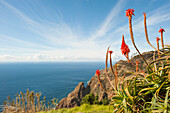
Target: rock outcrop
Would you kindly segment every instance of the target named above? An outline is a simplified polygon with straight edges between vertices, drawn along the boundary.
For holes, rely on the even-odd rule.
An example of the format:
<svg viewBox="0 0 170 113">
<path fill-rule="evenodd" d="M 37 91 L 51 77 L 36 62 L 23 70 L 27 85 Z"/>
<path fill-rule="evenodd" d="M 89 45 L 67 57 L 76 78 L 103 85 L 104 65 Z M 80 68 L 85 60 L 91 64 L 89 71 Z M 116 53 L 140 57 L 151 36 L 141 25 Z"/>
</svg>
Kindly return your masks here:
<svg viewBox="0 0 170 113">
<path fill-rule="evenodd" d="M 105 92 L 101 90 L 100 85 L 98 81 L 98 79 L 96 75 L 94 75 L 88 83 L 86 87 L 85 87 L 83 82 L 81 82 L 75 87 L 74 91 L 69 94 L 68 95 L 68 96 L 60 100 L 58 104 L 57 108 L 69 108 L 77 106 L 80 106 L 80 103 L 83 97 L 88 94 L 90 93 L 94 93 L 94 94 L 99 96 L 99 101 L 107 97 L 109 98 L 114 92 L 110 92 L 109 95 L 105 93 Z M 122 60 L 121 60 L 117 62 L 118 71 L 118 75 L 120 78 L 125 74 L 123 73 L 129 72 L 133 72 L 136 68 L 131 64 L 126 61 Z M 105 73 L 104 69 L 100 70 L 101 73 L 100 78 L 104 88 L 108 91 L 111 89 L 112 89 L 110 84 L 109 83 Z M 143 62 L 142 58 L 138 55 L 130 59 L 135 65 L 136 60 L 137 61 L 140 62 L 139 67 L 140 69 L 144 69 L 146 68 L 146 64 Z M 146 52 L 142 54 L 145 59 L 149 62 L 152 59 L 150 59 L 153 55 L 153 51 L 149 52 Z M 114 77 L 115 76 L 111 75 L 111 71 L 109 67 L 108 70 L 108 74 L 113 84 L 114 84 Z M 113 70 L 115 66 L 113 64 Z M 126 76 L 129 76 L 129 74 L 126 74 Z"/>
<path fill-rule="evenodd" d="M 73 92 L 72 90 L 71 94 L 70 92 L 66 98 L 61 99 L 57 107 L 60 108 L 68 108 L 78 106 L 80 106 L 80 103 L 82 99 L 85 95 L 89 93 L 90 90 L 86 90 L 88 89 L 84 87 L 84 83 L 82 82 L 80 82 L 75 88 Z"/>
</svg>

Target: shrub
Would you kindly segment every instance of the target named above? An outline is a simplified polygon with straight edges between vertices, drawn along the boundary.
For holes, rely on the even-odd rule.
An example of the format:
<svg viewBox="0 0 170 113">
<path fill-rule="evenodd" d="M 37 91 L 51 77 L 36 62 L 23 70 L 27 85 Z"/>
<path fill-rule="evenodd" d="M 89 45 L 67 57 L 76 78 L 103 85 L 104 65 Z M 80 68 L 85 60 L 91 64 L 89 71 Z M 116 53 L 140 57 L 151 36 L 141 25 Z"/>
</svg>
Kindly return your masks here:
<svg viewBox="0 0 170 113">
<path fill-rule="evenodd" d="M 108 105 L 110 101 L 110 99 L 109 101 L 107 97 L 105 97 L 102 101 L 98 101 L 98 97 L 99 98 L 97 94 L 95 97 L 93 93 L 89 93 L 91 94 L 88 94 L 84 97 L 83 98 L 81 102 L 81 104 L 88 104 L 93 105 L 94 104 L 99 105 L 103 104 L 104 105 Z"/>
<path fill-rule="evenodd" d="M 102 101 L 103 106 L 104 105 L 108 105 L 110 102 L 110 101 L 106 96 Z"/>
<path fill-rule="evenodd" d="M 43 99 L 41 99 L 41 93 L 36 93 L 33 91 L 30 92 L 28 89 L 26 93 L 20 92 L 20 94 L 17 93 L 15 98 L 12 101 L 10 97 L 9 96 L 7 101 L 4 101 L 3 110 L 3 112 L 1 113 L 14 113 L 12 112 L 19 113 L 33 113 L 41 111 L 47 111 L 53 109 L 57 104 L 57 102 L 58 100 L 54 98 L 54 100 L 53 98 L 50 103 L 49 101 L 46 105 L 46 97 L 43 97 Z"/>
<path fill-rule="evenodd" d="M 93 93 L 91 93 L 89 94 L 84 97 L 83 98 L 81 102 L 81 104 L 88 104 L 92 105 L 94 102 L 96 98 L 95 97 Z"/>
</svg>

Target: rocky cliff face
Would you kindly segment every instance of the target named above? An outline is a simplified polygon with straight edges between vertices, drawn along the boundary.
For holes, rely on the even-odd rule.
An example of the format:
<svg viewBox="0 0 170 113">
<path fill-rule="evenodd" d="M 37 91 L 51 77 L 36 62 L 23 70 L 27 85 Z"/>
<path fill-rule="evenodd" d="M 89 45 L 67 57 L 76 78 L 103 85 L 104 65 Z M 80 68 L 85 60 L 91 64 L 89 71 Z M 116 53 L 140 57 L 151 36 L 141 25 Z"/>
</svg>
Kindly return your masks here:
<svg viewBox="0 0 170 113">
<path fill-rule="evenodd" d="M 58 104 L 57 108 L 68 108 L 78 106 L 80 106 L 80 102 L 83 97 L 84 97 L 87 93 L 88 95 L 90 90 L 86 90 L 88 89 L 84 87 L 84 83 L 82 82 L 81 82 L 75 87 L 74 91 L 73 91 L 69 94 L 68 95 L 68 96 L 60 100 L 59 104 Z"/>
<path fill-rule="evenodd" d="M 90 93 L 94 93 L 94 94 L 99 96 L 99 101 L 107 97 L 109 98 L 113 93 L 114 92 L 110 92 L 109 95 L 105 93 L 105 92 L 101 90 L 100 85 L 98 81 L 98 79 L 96 75 L 94 75 L 91 79 L 86 87 L 85 87 L 83 82 L 80 82 L 70 94 L 68 94 L 68 96 L 64 98 L 59 102 L 57 107 L 55 108 L 68 108 L 78 106 L 80 106 L 80 103 L 83 97 L 88 94 Z M 135 71 L 136 68 L 131 64 L 126 61 L 122 60 L 121 60 L 117 62 L 118 71 L 118 75 L 120 78 L 127 72 L 131 72 Z M 101 73 L 100 78 L 104 88 L 108 91 L 108 90 L 112 89 L 107 79 L 106 74 L 104 70 L 105 69 L 100 70 Z M 146 68 L 146 64 L 143 62 L 142 58 L 138 55 L 130 59 L 135 65 L 136 60 L 137 61 L 141 63 L 139 63 L 139 67 L 140 69 L 144 69 Z M 150 52 L 146 52 L 142 54 L 145 59 L 149 62 L 150 61 L 152 56 L 153 56 L 153 52 L 152 51 Z M 111 75 L 111 71 L 109 67 L 108 69 L 108 75 L 109 75 L 112 82 L 114 85 L 114 77 L 115 76 Z M 114 66 L 113 64 L 113 68 L 114 70 Z M 129 76 L 128 74 L 125 76 Z"/>
</svg>

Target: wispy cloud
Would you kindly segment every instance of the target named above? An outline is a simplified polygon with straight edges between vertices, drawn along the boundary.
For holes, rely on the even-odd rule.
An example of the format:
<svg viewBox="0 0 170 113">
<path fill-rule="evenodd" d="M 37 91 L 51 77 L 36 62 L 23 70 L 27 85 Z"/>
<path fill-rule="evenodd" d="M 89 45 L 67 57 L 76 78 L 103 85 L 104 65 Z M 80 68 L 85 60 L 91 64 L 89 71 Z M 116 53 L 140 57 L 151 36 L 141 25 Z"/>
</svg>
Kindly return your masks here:
<svg viewBox="0 0 170 113">
<path fill-rule="evenodd" d="M 41 40 L 47 43 L 53 47 L 54 48 L 52 48 L 34 43 L 21 40 L 9 36 L 1 35 L 2 36 L 6 39 L 7 39 L 13 42 L 14 41 L 18 44 L 26 45 L 26 46 L 21 46 L 20 50 L 27 51 L 28 51 L 26 47 L 27 46 L 32 47 L 30 49 L 33 53 L 37 52 L 37 50 L 31 49 L 32 48 L 35 48 L 48 49 L 48 51 L 44 51 L 40 50 L 39 53 L 42 54 L 37 56 L 41 56 L 41 59 L 40 57 L 36 57 L 36 58 L 40 58 L 40 60 L 45 59 L 47 59 L 60 60 L 63 58 L 67 59 L 67 57 L 70 57 L 70 59 L 92 59 L 96 58 L 96 60 L 103 58 L 103 54 L 105 51 L 105 45 L 100 44 L 105 42 L 104 40 L 100 41 L 96 41 L 95 38 L 102 36 L 103 36 L 112 28 L 114 24 L 113 23 L 114 16 L 118 14 L 118 9 L 120 9 L 122 5 L 123 0 L 120 0 L 116 5 L 109 14 L 101 25 L 101 27 L 96 31 L 92 37 L 80 38 L 85 36 L 77 32 L 78 30 L 75 26 L 75 28 L 69 26 L 64 22 L 56 23 L 52 23 L 44 21 L 38 22 L 32 19 L 26 15 L 16 8 L 9 4 L 5 1 L 0 1 L 2 4 L 6 6 L 6 7 L 23 21 L 29 25 L 28 27 L 35 33 L 41 36 L 42 38 Z M 13 56 L 12 55 L 11 59 L 18 59 Z M 8 60 L 9 58 L 8 54 L 4 56 L 7 57 Z M 34 56 L 29 56 L 29 58 L 34 58 Z M 26 55 L 26 57 L 22 59 L 28 59 Z M 99 49 L 102 52 L 98 52 Z M 54 56 L 58 56 L 59 57 L 54 57 Z M 102 53 L 102 55 L 98 54 Z M 52 58 L 50 56 L 51 54 Z M 19 55 L 18 58 L 20 58 Z"/>
<path fill-rule="evenodd" d="M 124 6 L 126 2 L 123 0 L 119 0 L 117 4 L 113 7 L 111 11 L 105 19 L 104 21 L 101 25 L 96 31 L 96 32 L 92 34 L 91 39 L 93 40 L 99 37 L 105 36 L 107 32 L 109 32 L 114 26 L 115 28 L 118 23 L 116 23 L 118 18 L 117 17 L 117 16 L 120 12 L 122 7 Z"/>
<path fill-rule="evenodd" d="M 88 48 L 91 44 L 92 47 L 95 43 L 97 46 L 96 41 L 88 40 L 87 38 L 85 39 L 81 37 L 85 37 L 83 35 L 79 33 L 79 28 L 75 27 L 71 27 L 63 21 L 60 21 L 60 23 L 53 23 L 46 21 L 41 20 L 40 22 L 34 20 L 29 17 L 16 8 L 4 1 L 0 1 L 3 4 L 12 12 L 26 23 L 30 26 L 27 26 L 35 33 L 42 37 L 43 38 L 39 39 L 45 42 L 54 47 L 58 47 L 63 48 L 61 47 L 68 48 L 83 48 L 87 46 Z M 21 43 L 21 40 L 17 40 L 20 41 Z M 24 40 L 23 42 L 25 43 Z M 38 44 L 37 46 L 39 46 Z M 29 44 L 30 46 L 30 43 Z"/>
<path fill-rule="evenodd" d="M 128 3 L 123 0 L 120 0 L 115 4 L 110 12 L 103 21 L 99 25 L 95 30 L 84 36 L 81 32 L 77 26 L 69 26 L 64 20 L 60 19 L 55 23 L 39 19 L 39 21 L 33 19 L 18 9 L 7 2 L 3 0 L 1 0 L 0 3 L 4 5 L 10 12 L 26 24 L 28 29 L 35 34 L 39 36 L 39 40 L 46 44 L 42 44 L 35 42 L 30 42 L 20 38 L 14 36 L 10 36 L 6 34 L 0 34 L 0 40 L 4 42 L 4 44 L 1 44 L 0 53 L 0 60 L 9 61 L 21 61 L 19 60 L 26 61 L 51 61 L 74 60 L 103 60 L 105 56 L 106 48 L 112 43 L 112 49 L 115 50 L 113 56 L 115 61 L 123 57 L 118 49 L 121 41 L 121 34 L 125 34 L 127 38 L 129 35 L 128 24 L 122 25 L 120 21 L 118 16 L 120 13 L 122 8 Z M 170 14 L 166 12 L 169 5 L 167 5 L 155 10 L 150 12 L 146 12 L 147 14 L 147 18 L 148 28 L 150 29 L 154 28 L 151 26 L 160 24 L 161 22 L 165 22 L 170 20 Z M 139 17 L 133 21 L 133 25 L 135 32 L 135 39 L 138 35 L 139 38 L 144 33 L 143 26 L 143 17 Z M 116 38 L 110 42 L 109 38 L 113 37 L 120 37 L 120 38 Z M 152 30 L 148 33 L 152 36 L 154 34 Z M 131 51 L 132 54 L 136 52 L 133 48 Z M 125 40 L 129 43 L 130 38 Z M 141 48 L 143 51 L 147 48 Z M 137 44 L 141 42 L 138 41 Z M 61 13 L 60 11 L 60 15 L 62 15 Z M 19 54 L 17 53 L 19 50 Z"/>
<path fill-rule="evenodd" d="M 29 47 L 34 48 L 38 48 L 36 47 L 46 49 L 50 49 L 50 47 L 43 45 L 32 43 L 27 41 L 21 40 L 17 38 L 12 37 L 0 34 L 0 38 L 1 36 L 0 41 L 4 43 L 3 44 L 9 47 L 11 46 L 12 48 L 14 45 L 17 46 L 24 48 L 29 48 L 27 47 L 31 48 Z M 9 41 L 10 39 L 10 43 Z M 9 45 L 6 45 L 7 44 Z"/>
</svg>

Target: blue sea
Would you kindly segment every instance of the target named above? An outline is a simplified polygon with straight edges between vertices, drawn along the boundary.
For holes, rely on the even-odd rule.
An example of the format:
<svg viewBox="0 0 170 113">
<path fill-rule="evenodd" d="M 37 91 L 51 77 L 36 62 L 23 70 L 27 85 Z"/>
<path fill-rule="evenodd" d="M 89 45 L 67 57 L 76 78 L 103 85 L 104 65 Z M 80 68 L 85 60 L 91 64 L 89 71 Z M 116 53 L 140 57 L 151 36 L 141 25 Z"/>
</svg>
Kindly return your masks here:
<svg viewBox="0 0 170 113">
<path fill-rule="evenodd" d="M 7 100 L 8 95 L 12 98 L 18 93 L 21 91 L 25 93 L 27 89 L 37 92 L 41 92 L 42 93 L 42 97 L 46 95 L 47 101 L 49 101 L 54 98 L 58 98 L 59 100 L 67 96 L 70 92 L 74 90 L 75 86 L 77 86 L 79 82 L 84 82 L 86 86 L 88 84 L 87 83 L 95 73 L 96 69 L 103 69 L 104 67 L 104 62 L 39 62 L 35 62 L 27 63 L 24 62 L 20 63 L 0 63 L 0 105 L 2 105 L 4 100 Z"/>
</svg>

